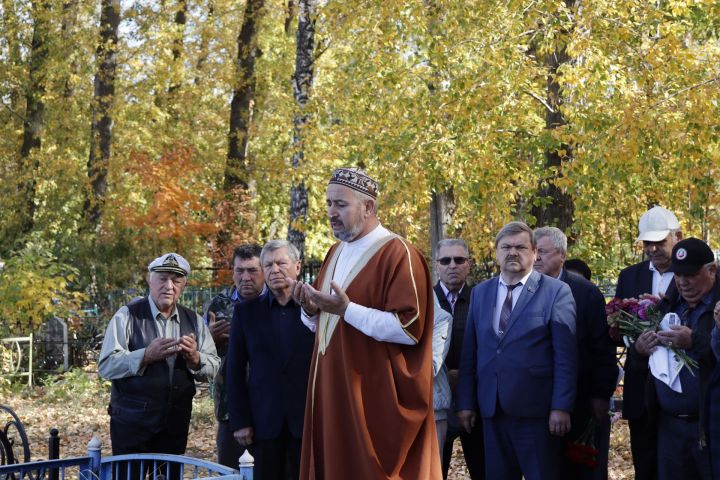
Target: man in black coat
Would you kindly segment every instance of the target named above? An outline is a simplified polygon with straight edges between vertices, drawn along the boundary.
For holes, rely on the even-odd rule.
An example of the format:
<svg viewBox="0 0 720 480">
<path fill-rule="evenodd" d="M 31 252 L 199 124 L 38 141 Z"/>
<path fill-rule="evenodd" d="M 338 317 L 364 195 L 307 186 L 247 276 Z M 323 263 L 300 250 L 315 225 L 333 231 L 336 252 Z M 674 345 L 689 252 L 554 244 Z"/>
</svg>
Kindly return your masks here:
<svg viewBox="0 0 720 480">
<path fill-rule="evenodd" d="M 711 458 L 707 447 L 708 389 L 716 364 L 716 359 L 711 347 L 711 333 L 714 327 L 713 308 L 720 298 L 717 274 L 718 270 L 713 252 L 704 241 L 694 238 L 687 238 L 677 243 L 672 250 L 672 261 L 676 289 L 669 293 L 660 305 L 660 310 L 664 314 L 671 312 L 677 321 L 657 332 L 649 330 L 639 336 L 634 344 L 637 355 L 646 361 L 659 347 L 664 346 L 681 350 L 698 364 L 692 372 L 685 366 L 680 368 L 678 376 L 679 382 L 670 382 L 665 375 L 660 375 L 661 380 L 653 375 L 649 377 L 648 400 L 650 415 L 657 425 L 658 439 L 658 479 L 663 480 L 709 480 L 713 477 L 711 471 Z M 668 358 L 665 349 L 661 349 L 655 361 Z"/>
<path fill-rule="evenodd" d="M 672 284 L 673 278 L 671 254 L 673 246 L 683 238 L 678 220 L 672 212 L 660 206 L 654 206 L 640 218 L 638 242 L 642 241 L 644 254 L 649 259 L 621 270 L 616 287 L 615 297 L 622 299 L 639 297 L 644 294 L 663 296 Z M 638 357 L 634 343 L 627 350 L 624 368 L 623 417 L 628 420 L 630 430 L 631 446 L 636 480 L 653 480 L 657 478 L 657 440 L 656 425 L 649 419 L 645 392 L 648 374 L 647 359 Z"/>
<path fill-rule="evenodd" d="M 299 478 L 299 469 L 306 396 L 310 365 L 314 344 L 314 334 L 300 321 L 300 306 L 292 299 L 292 288 L 287 278 L 296 279 L 300 272 L 299 252 L 292 244 L 284 240 L 272 240 L 265 245 L 261 253 L 261 262 L 269 292 L 253 300 L 235 306 L 227 356 L 227 400 L 230 427 L 241 446 L 250 447 L 255 459 L 254 478 L 258 480 L 283 480 Z"/>
<path fill-rule="evenodd" d="M 568 458 L 564 459 L 562 478 L 569 480 L 603 480 L 608 478 L 608 457 L 610 430 L 609 411 L 609 401 L 616 386 L 618 371 L 615 355 L 616 348 L 609 336 L 603 295 L 595 285 L 583 278 L 564 269 L 564 264 L 567 248 L 567 238 L 560 229 L 553 227 L 543 227 L 535 230 L 537 246 L 537 258 L 534 267 L 537 271 L 561 280 L 569 285 L 576 304 L 576 333 L 578 344 L 578 378 L 576 398 L 571 421 L 572 428 L 565 441 L 574 442 L 584 433 L 593 418 L 595 425 L 594 443 L 597 450 L 597 466 L 593 468 L 570 462 Z"/>
<path fill-rule="evenodd" d="M 445 239 L 438 242 L 435 252 L 435 266 L 439 279 L 434 289 L 442 308 L 453 315 L 453 322 L 450 347 L 445 360 L 450 386 L 454 396 L 457 381 L 466 322 L 470 301 L 471 288 L 466 282 L 470 270 L 471 262 L 467 245 L 462 239 Z M 445 442 L 442 447 L 443 453 L 442 463 L 443 471 L 443 478 L 447 478 L 454 441 L 459 435 L 466 463 L 472 480 L 485 479 L 484 448 L 482 426 L 481 422 L 477 422 L 471 433 L 466 433 L 459 423 L 452 407 L 448 413 L 448 429 Z"/>
</svg>

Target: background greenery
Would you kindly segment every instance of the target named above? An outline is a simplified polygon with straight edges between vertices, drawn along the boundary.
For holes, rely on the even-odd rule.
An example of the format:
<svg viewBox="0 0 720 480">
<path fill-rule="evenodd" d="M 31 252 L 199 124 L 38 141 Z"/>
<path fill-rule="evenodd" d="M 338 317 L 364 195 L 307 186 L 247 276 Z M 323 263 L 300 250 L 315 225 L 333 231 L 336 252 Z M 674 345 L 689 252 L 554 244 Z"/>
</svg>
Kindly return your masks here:
<svg viewBox="0 0 720 480">
<path fill-rule="evenodd" d="M 145 265 L 162 251 L 177 250 L 191 260 L 194 284 L 224 283 L 228 244 L 287 236 L 290 226 L 305 234 L 306 257 L 321 258 L 332 241 L 324 215 L 324 189 L 331 169 L 343 165 L 361 166 L 381 181 L 380 211 L 383 224 L 410 239 L 430 257 L 431 200 L 440 195 L 451 199 L 443 234 L 467 239 L 479 264 L 491 271 L 493 235 L 503 223 L 518 217 L 532 225 L 557 224 L 572 240 L 571 255 L 588 261 L 596 274 L 609 278 L 639 257 L 633 244 L 639 217 L 649 206 L 659 203 L 677 213 L 686 234 L 705 238 L 716 248 L 719 150 L 720 2 L 708 0 L 522 0 L 499 1 L 483 0 L 356 0 L 344 2 L 229 0 L 1 0 L 0 11 L 0 203 L 0 314 L 4 327 L 30 328 L 51 314 L 66 314 L 114 289 L 142 285 Z M 253 59 L 246 148 L 239 164 L 228 159 L 230 102 L 247 83 L 248 57 Z M 309 12 L 313 34 L 311 76 L 306 103 L 299 103 L 292 82 L 298 77 L 296 36 L 301 12 Z M 90 168 L 95 119 L 104 111 L 112 121 L 110 155 L 105 161 L 107 188 L 99 196 L 92 186 L 98 172 Z M 116 64 L 112 105 L 103 111 L 110 96 L 98 96 L 96 88 L 108 50 Z M 307 216 L 290 223 L 290 188 L 301 183 L 307 190 Z M 120 15 L 117 42 L 102 35 L 101 12 L 108 6 Z M 242 30 L 251 18 L 256 36 L 243 41 Z M 87 213 L 98 206 L 98 219 Z"/>
</svg>

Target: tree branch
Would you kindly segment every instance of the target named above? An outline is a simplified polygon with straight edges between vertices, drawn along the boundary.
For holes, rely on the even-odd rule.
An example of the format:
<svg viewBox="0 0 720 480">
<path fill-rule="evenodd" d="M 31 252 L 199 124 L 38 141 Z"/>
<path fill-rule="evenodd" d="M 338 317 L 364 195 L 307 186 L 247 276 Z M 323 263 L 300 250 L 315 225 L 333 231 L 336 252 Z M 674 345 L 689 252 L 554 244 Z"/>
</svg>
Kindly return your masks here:
<svg viewBox="0 0 720 480">
<path fill-rule="evenodd" d="M 23 122 L 25 122 L 27 119 L 15 111 L 8 105 L 3 102 L 3 106 L 13 115 Z"/>
<path fill-rule="evenodd" d="M 551 106 L 547 103 L 547 101 L 538 96 L 532 92 L 528 90 L 523 90 L 523 92 L 527 94 L 542 104 L 548 111 L 552 113 L 556 113 L 556 110 Z"/>
</svg>

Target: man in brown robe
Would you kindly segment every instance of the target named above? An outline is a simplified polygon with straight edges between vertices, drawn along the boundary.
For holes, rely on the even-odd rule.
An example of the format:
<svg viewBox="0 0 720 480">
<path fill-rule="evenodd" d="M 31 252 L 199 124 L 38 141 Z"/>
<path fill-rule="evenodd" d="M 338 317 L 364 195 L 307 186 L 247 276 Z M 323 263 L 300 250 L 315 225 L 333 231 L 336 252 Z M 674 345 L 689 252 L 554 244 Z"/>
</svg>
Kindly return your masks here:
<svg viewBox="0 0 720 480">
<path fill-rule="evenodd" d="M 340 240 L 328 252 L 314 286 L 298 283 L 294 289 L 294 297 L 302 306 L 302 321 L 317 334 L 311 366 L 302 445 L 301 480 L 361 480 L 384 479 L 441 480 L 441 470 L 433 416 L 431 347 L 433 320 L 433 299 L 429 271 L 423 256 L 403 239 L 382 227 L 377 217 L 377 183 L 359 169 L 340 168 L 334 172 L 327 189 L 328 216 L 334 235 Z"/>
</svg>

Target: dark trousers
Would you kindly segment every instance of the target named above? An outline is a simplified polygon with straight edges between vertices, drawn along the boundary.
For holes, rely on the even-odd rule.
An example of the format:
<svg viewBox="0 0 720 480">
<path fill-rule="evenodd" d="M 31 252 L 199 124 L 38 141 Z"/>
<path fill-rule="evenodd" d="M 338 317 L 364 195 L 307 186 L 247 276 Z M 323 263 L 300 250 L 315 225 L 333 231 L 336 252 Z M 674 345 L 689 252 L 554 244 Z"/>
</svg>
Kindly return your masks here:
<svg viewBox="0 0 720 480">
<path fill-rule="evenodd" d="M 658 417 L 658 480 L 712 480 L 710 455 L 708 448 L 699 449 L 699 425 L 697 419 L 687 420 L 660 413 Z"/>
<path fill-rule="evenodd" d="M 630 433 L 631 449 L 635 473 L 635 480 L 657 480 L 657 424 L 649 419 L 649 415 L 646 411 L 641 417 L 629 419 L 628 421 Z"/>
<path fill-rule="evenodd" d="M 235 439 L 232 431 L 227 421 L 218 421 L 216 436 L 216 440 L 218 463 L 235 469 L 239 469 L 239 459 L 245 450 Z"/>
<path fill-rule="evenodd" d="M 593 442 L 598 453 L 596 457 L 597 462 L 597 466 L 593 468 L 569 461 L 567 457 L 563 456 L 563 469 L 562 474 L 559 478 L 563 480 L 608 480 L 608 464 L 610 433 L 610 420 L 608 415 L 601 424 L 596 424 Z M 577 439 L 585 430 L 590 418 L 578 419 L 573 418 L 573 423 L 571 432 L 567 437 L 565 441 L 571 441 Z"/>
<path fill-rule="evenodd" d="M 560 474 L 562 449 L 561 438 L 550 434 L 548 424 L 548 418 L 524 418 L 508 416 L 499 412 L 495 417 L 483 419 L 483 425 L 486 459 L 486 477 L 495 480 L 520 480 L 523 476 L 525 480 L 557 480 Z"/>
<path fill-rule="evenodd" d="M 125 424 L 111 419 L 110 427 L 112 451 L 113 455 L 118 455 L 142 453 L 161 453 L 181 455 L 185 453 L 187 441 L 187 428 L 184 434 L 178 433 L 175 427 L 171 433 L 166 428 L 159 431 L 145 428 L 136 424 Z M 140 462 L 131 462 L 124 465 L 118 465 L 113 474 L 114 478 L 122 479 L 137 480 L 144 478 L 148 475 L 152 479 L 162 474 L 168 480 L 181 478 L 179 465 L 168 465 L 163 462 L 153 465 L 146 465 L 141 469 Z M 131 473 L 128 478 L 128 468 Z"/>
<path fill-rule="evenodd" d="M 302 442 L 300 438 L 293 437 L 288 428 L 287 423 L 283 426 L 281 434 L 276 438 L 272 439 L 256 439 L 252 446 L 251 453 L 254 457 L 255 461 L 254 468 L 254 480 L 296 480 L 299 478 L 300 456 Z"/>
<path fill-rule="evenodd" d="M 462 429 L 456 415 L 452 412 L 448 412 L 448 428 L 445 442 L 443 446 L 442 463 L 443 475 L 443 479 L 447 479 L 449 467 L 451 462 L 453 446 L 455 439 L 460 437 L 464 457 L 470 476 L 472 480 L 485 480 L 485 457 L 482 424 L 482 420 L 478 418 L 475 426 L 469 434 Z"/>
</svg>

